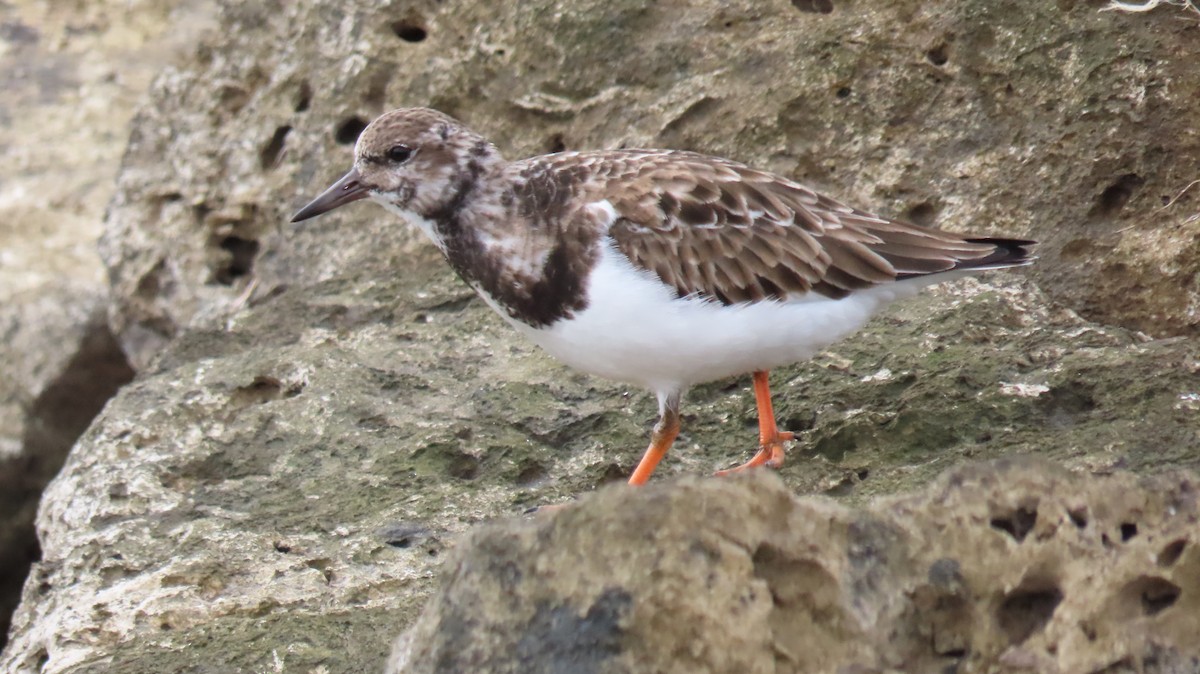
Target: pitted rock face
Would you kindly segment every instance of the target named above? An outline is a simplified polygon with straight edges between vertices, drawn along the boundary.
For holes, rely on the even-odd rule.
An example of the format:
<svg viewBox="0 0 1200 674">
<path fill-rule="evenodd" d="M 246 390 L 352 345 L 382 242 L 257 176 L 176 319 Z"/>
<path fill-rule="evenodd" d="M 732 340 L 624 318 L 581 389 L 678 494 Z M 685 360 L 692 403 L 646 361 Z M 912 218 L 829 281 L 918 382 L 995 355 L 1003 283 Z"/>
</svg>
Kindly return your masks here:
<svg viewBox="0 0 1200 674">
<path fill-rule="evenodd" d="M 886 500 L 859 510 L 790 495 L 773 476 L 683 482 L 672 486 L 606 490 L 538 521 L 514 521 L 480 528 L 456 551 L 442 589 L 413 628 L 396 642 L 390 673 L 555 671 L 563 650 L 552 647 L 567 624 L 589 636 L 570 652 L 587 672 L 673 672 L 991 671 L 1011 667 L 1043 672 L 1119 671 L 1123 663 L 1140 662 L 1147 672 L 1195 671 L 1200 665 L 1200 596 L 1200 507 L 1197 477 L 1183 473 L 1145 480 L 1126 473 L 1104 476 L 1077 475 L 1036 460 L 1002 461 L 953 470 L 920 494 Z"/>
</svg>

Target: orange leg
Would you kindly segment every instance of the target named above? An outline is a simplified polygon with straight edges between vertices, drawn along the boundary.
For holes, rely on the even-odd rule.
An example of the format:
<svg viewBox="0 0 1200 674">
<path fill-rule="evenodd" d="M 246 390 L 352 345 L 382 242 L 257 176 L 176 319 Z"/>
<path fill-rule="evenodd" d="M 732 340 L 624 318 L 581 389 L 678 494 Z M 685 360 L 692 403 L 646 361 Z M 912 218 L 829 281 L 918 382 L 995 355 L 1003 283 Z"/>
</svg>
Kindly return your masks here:
<svg viewBox="0 0 1200 674">
<path fill-rule="evenodd" d="M 660 397 L 660 417 L 653 430 L 650 444 L 627 483 L 632 486 L 642 485 L 649 479 L 656 467 L 670 449 L 680 430 L 679 407 L 679 393 L 674 393 Z"/>
<path fill-rule="evenodd" d="M 769 388 L 767 371 L 757 371 L 752 374 L 760 429 L 759 450 L 748 462 L 739 466 L 717 472 L 716 476 L 724 476 L 764 465 L 771 468 L 780 468 L 784 460 L 784 443 L 793 439 L 795 434 L 777 429 Z"/>
</svg>

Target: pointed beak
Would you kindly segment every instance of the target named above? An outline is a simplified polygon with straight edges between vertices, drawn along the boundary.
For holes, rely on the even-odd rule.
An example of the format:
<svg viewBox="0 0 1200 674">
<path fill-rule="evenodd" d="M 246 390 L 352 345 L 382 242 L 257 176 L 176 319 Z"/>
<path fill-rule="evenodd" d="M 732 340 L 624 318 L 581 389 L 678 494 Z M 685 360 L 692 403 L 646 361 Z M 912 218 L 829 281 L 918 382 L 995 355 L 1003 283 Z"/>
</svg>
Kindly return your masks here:
<svg viewBox="0 0 1200 674">
<path fill-rule="evenodd" d="M 292 217 L 291 222 L 296 223 L 322 214 L 341 206 L 368 197 L 367 189 L 359 182 L 359 175 L 356 169 L 351 169 L 348 173 L 305 206 Z"/>
</svg>

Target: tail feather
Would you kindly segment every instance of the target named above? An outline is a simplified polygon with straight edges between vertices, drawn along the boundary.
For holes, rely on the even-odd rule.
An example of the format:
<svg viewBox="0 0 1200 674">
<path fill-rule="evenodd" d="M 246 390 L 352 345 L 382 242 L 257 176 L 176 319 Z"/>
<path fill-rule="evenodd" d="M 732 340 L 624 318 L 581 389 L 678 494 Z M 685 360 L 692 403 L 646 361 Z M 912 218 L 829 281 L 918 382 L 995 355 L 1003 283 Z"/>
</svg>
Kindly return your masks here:
<svg viewBox="0 0 1200 674">
<path fill-rule="evenodd" d="M 905 273 L 897 274 L 896 279 L 900 280 L 929 277 L 927 282 L 936 282 L 944 274 L 952 274 L 956 276 L 955 272 L 981 271 L 1025 266 L 1037 259 L 1030 249 L 1038 242 L 1032 240 L 986 237 L 965 238 L 966 242 L 974 244 L 986 244 L 994 246 L 994 250 L 978 257 L 963 257 L 953 261 L 952 266 L 931 272 Z"/>
<path fill-rule="evenodd" d="M 980 258 L 965 260 L 956 265 L 955 269 L 977 269 L 981 270 L 1006 268 L 1030 265 L 1036 258 L 1031 249 L 1038 242 L 1031 240 L 983 237 L 966 239 L 971 243 L 990 244 L 996 246 L 995 251 L 990 254 Z"/>
</svg>

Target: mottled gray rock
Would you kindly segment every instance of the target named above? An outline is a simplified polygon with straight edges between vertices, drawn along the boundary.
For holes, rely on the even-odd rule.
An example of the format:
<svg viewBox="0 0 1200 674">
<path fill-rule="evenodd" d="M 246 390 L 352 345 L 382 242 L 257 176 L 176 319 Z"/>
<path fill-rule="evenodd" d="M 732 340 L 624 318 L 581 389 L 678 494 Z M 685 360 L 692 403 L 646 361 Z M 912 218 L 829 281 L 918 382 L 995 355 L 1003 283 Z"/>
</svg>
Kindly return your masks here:
<svg viewBox="0 0 1200 674">
<path fill-rule="evenodd" d="M 1200 483 L 1192 472 L 1145 479 L 1124 472 L 1092 477 L 1067 472 L 1045 461 L 1001 461 L 956 468 L 916 495 L 881 500 L 864 509 L 849 509 L 825 498 L 795 497 L 777 478 L 767 474 L 727 480 L 692 479 L 635 491 L 612 486 L 537 521 L 515 519 L 476 528 L 447 559 L 442 587 L 412 629 L 397 641 L 388 669 L 391 674 L 558 672 L 764 673 L 785 672 L 1112 672 L 1127 666 L 1154 673 L 1200 671 L 1200 545 Z"/>
<path fill-rule="evenodd" d="M 108 292 L 104 269 L 95 249 L 106 202 L 110 199 L 134 104 L 176 44 L 190 40 L 199 24 L 189 10 L 202 2 L 125 1 L 64 4 L 20 0 L 0 4 L 0 192 L 0 402 L 0 648 L 30 562 L 39 555 L 33 524 L 39 493 L 61 465 L 71 445 L 119 385 L 133 375 L 107 324 Z M 165 35 L 168 23 L 183 22 Z"/>
<path fill-rule="evenodd" d="M 41 555 L 33 526 L 40 493 L 61 466 L 71 446 L 120 385 L 128 381 L 133 374 L 107 327 L 104 306 L 96 306 L 103 297 L 68 283 L 35 289 L 34 297 L 17 295 L 17 301 L 0 309 L 0 331 L 7 337 L 0 349 L 0 408 L 3 412 L 3 445 L 0 449 L 0 642 L 4 643 L 10 616 L 16 607 L 31 563 Z"/>
<path fill-rule="evenodd" d="M 312 671 L 353 672 L 381 668 L 391 639 L 417 617 L 446 549 L 474 524 L 538 504 L 561 502 L 628 473 L 643 449 L 655 405 L 650 395 L 567 372 L 521 342 L 426 249 L 354 245 L 355 256 L 339 275 L 257 301 L 218 329 L 188 331 L 115 397 L 81 440 L 45 497 L 38 521 L 45 555 L 31 575 L 0 672 Z M 1040 453 L 1085 473 L 1126 465 L 1148 473 L 1197 464 L 1195 388 L 1200 346 L 1183 339 L 1149 341 L 1088 323 L 1050 303 L 1032 287 L 996 288 L 974 282 L 904 304 L 861 336 L 812 363 L 776 373 L 780 414 L 802 438 L 780 475 L 789 490 L 857 499 L 914 488 L 963 460 Z M 700 475 L 747 458 L 753 439 L 754 403 L 744 381 L 697 388 L 686 401 L 685 435 L 656 478 L 668 492 L 671 476 Z M 326 234 L 386 241 L 383 217 L 373 227 Z M 622 610 L 618 595 L 597 616 Z M 548 630 L 568 616 L 546 615 Z M 553 646 L 533 641 L 531 653 Z"/>
<path fill-rule="evenodd" d="M 1146 206 L 1196 166 L 1192 114 L 1189 28 L 1172 15 L 1100 15 L 1091 4 L 839 4 L 828 14 L 802 12 L 788 3 L 698 3 L 687 9 L 646 3 L 251 2 L 225 1 L 217 32 L 180 65 L 162 73 L 136 120 L 105 229 L 103 256 L 112 281 L 114 333 L 140 372 L 81 438 L 39 512 L 44 557 L 27 583 L 0 672 L 368 671 L 383 667 L 390 641 L 417 618 L 444 553 L 475 523 L 586 492 L 628 473 L 644 447 L 655 404 L 647 394 L 565 371 L 523 343 L 464 288 L 430 248 L 395 219 L 364 203 L 294 229 L 286 216 L 347 168 L 355 130 L 377 113 L 400 104 L 430 104 L 462 117 L 514 157 L 557 148 L 669 145 L 729 155 L 791 175 L 864 205 L 944 226 L 1045 238 L 1044 257 L 1035 270 L 951 285 L 904 305 L 813 362 L 773 373 L 781 419 L 801 440 L 780 475 L 788 489 L 860 502 L 924 485 L 948 468 L 969 460 L 1037 453 L 1085 474 L 1125 467 L 1146 474 L 1200 466 L 1200 345 L 1185 339 L 1158 339 L 1079 315 L 1170 333 L 1193 330 L 1189 193 L 1163 212 Z M 684 403 L 684 434 L 658 478 L 701 474 L 745 460 L 753 443 L 753 401 L 743 381 L 698 387 Z M 588 612 L 549 612 L 545 628 L 569 632 Z M 616 592 L 591 614 L 601 628 L 627 604 Z M 527 643 L 527 653 L 555 655 L 554 640 Z M 1071 258 L 1077 239 L 1098 247 Z M 595 648 L 611 648 L 606 631 L 597 629 Z"/>
<path fill-rule="evenodd" d="M 381 2 L 252 3 L 224 1 L 221 34 L 186 66 L 165 72 L 138 118 L 106 226 L 103 255 L 114 285 L 114 329 L 137 367 L 144 367 L 172 337 L 195 325 L 213 325 L 238 308 L 246 292 L 262 298 L 280 285 L 331 277 L 354 251 L 320 244 L 319 231 L 363 226 L 381 213 L 361 208 L 330 216 L 299 235 L 280 236 L 284 218 L 348 167 L 350 145 L 365 122 L 394 106 L 427 104 L 458 116 L 514 157 L 561 149 L 649 145 L 688 148 L 724 155 L 793 176 L 853 202 L 940 226 L 1039 238 L 1044 263 L 1031 272 L 1055 298 L 1088 316 L 1155 334 L 1197 334 L 1200 258 L 1193 244 L 1200 232 L 1200 190 L 1182 191 L 1196 177 L 1200 142 L 1192 130 L 1200 72 L 1192 65 L 1192 23 L 1171 10 L 1135 15 L 1098 12 L 1094 3 L 838 3 L 831 14 L 807 13 L 785 2 L 697 2 L 684 6 L 625 1 L 557 3 Z"/>
</svg>

